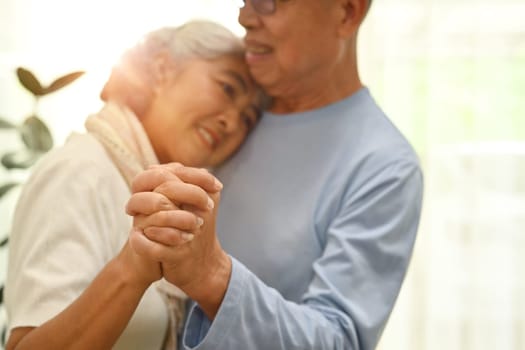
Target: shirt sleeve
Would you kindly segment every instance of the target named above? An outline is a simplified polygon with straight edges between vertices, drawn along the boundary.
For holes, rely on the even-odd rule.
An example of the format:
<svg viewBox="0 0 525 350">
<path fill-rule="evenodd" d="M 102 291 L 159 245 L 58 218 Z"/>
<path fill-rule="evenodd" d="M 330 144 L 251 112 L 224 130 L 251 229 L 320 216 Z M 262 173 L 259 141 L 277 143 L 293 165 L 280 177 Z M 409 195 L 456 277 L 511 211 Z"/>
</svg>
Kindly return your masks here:
<svg viewBox="0 0 525 350">
<path fill-rule="evenodd" d="M 285 300 L 276 290 L 265 284 L 238 261 L 232 258 L 232 273 L 225 297 L 214 320 L 209 321 L 197 304 L 189 312 L 183 340 L 184 349 L 317 349 L 374 349 L 394 305 L 407 269 L 416 235 L 422 204 L 423 181 L 419 166 L 411 161 L 389 165 L 371 174 L 363 184 L 345 194 L 343 204 L 327 231 L 323 254 L 313 263 L 313 278 L 300 303 Z M 286 270 L 281 277 L 286 279 Z"/>
</svg>

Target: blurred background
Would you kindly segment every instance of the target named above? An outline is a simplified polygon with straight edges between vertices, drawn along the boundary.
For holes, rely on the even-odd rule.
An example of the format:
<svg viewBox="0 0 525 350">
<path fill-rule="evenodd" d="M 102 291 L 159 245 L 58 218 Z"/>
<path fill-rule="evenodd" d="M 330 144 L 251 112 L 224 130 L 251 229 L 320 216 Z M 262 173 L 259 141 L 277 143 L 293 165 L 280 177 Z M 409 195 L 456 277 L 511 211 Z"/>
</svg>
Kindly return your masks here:
<svg viewBox="0 0 525 350">
<path fill-rule="evenodd" d="M 522 0 L 376 0 L 361 30 L 360 45 L 360 63 L 363 80 L 383 108 L 416 148 L 423 165 L 426 183 L 423 216 L 410 269 L 394 311 L 381 339 L 379 350 L 435 350 L 525 349 L 525 258 L 521 255 L 525 250 L 525 5 Z M 194 17 L 217 20 L 241 36 L 245 32 L 236 22 L 237 11 L 233 0 L 150 0 L 146 1 L 94 0 L 86 2 L 59 0 L 0 0 L 0 118 L 19 125 L 35 110 L 34 97 L 20 85 L 15 71 L 18 66 L 29 68 L 46 86 L 61 75 L 80 70 L 86 73 L 69 86 L 41 99 L 37 107 L 39 117 L 48 125 L 55 146 L 62 144 L 71 131 L 83 129 L 84 118 L 101 106 L 98 95 L 111 67 L 124 49 L 132 45 L 145 32 L 163 25 L 176 25 Z M 0 197 L 0 241 L 8 234 L 13 206 L 20 188 L 13 188 Z M 0 128 L 0 154 L 19 149 L 23 144 L 18 134 L 9 128 Z M 0 168 L 0 185 L 14 181 L 24 182 L 28 170 Z M 7 245 L 0 248 L 0 283 L 5 279 Z M 0 325 L 5 321 L 5 313 L 0 308 Z"/>
</svg>

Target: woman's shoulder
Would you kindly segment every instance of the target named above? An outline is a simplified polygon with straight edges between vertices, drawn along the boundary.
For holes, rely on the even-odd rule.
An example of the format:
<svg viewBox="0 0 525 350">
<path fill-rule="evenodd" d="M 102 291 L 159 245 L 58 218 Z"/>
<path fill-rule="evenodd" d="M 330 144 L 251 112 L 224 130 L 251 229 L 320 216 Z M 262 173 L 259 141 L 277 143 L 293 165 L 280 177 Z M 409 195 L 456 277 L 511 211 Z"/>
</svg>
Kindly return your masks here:
<svg viewBox="0 0 525 350">
<path fill-rule="evenodd" d="M 29 177 L 23 187 L 23 193 L 37 191 L 43 195 L 47 194 L 70 193 L 89 193 L 93 191 L 99 193 L 107 191 L 122 193 L 128 193 L 127 186 L 120 173 L 103 147 L 94 137 L 88 134 L 72 134 L 63 145 L 52 150 L 42 157 L 32 169 Z"/>
<path fill-rule="evenodd" d="M 78 179 L 91 177 L 103 174 L 107 171 L 111 171 L 118 172 L 108 154 L 106 153 L 104 148 L 92 135 L 83 133 L 72 133 L 65 142 L 64 144 L 53 149 L 40 159 L 32 171 L 33 177 L 39 174 L 48 177 L 67 177 L 72 176 Z"/>
</svg>

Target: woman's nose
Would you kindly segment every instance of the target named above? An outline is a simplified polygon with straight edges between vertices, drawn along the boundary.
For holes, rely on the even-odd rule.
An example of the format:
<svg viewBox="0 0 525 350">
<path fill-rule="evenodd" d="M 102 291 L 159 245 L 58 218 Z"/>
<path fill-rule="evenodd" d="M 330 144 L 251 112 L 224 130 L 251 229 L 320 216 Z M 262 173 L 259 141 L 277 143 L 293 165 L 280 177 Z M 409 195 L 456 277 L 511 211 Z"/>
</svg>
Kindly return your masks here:
<svg viewBox="0 0 525 350">
<path fill-rule="evenodd" d="M 232 108 L 219 114 L 218 117 L 218 121 L 221 127 L 222 131 L 226 132 L 224 133 L 228 133 L 235 132 L 239 127 L 239 125 L 240 113 L 236 110 Z"/>
</svg>

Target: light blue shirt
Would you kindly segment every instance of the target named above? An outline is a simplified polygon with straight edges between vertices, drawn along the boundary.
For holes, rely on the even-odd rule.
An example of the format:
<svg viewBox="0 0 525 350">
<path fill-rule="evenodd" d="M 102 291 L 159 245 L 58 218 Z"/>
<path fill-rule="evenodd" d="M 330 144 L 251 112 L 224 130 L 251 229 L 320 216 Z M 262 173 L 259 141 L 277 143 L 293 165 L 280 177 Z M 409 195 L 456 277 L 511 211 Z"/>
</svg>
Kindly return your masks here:
<svg viewBox="0 0 525 350">
<path fill-rule="evenodd" d="M 265 114 L 255 131 L 232 160 L 218 171 L 217 175 L 224 185 L 217 228 L 222 247 L 231 255 L 233 263 L 232 273 L 227 292 L 215 319 L 211 323 L 196 304 L 189 312 L 183 340 L 185 349 L 374 349 L 396 300 L 410 260 L 420 215 L 423 189 L 422 176 L 417 157 L 409 144 L 378 107 L 365 87 L 352 96 L 318 110 L 286 115 Z"/>
</svg>

